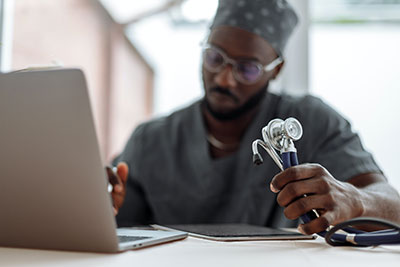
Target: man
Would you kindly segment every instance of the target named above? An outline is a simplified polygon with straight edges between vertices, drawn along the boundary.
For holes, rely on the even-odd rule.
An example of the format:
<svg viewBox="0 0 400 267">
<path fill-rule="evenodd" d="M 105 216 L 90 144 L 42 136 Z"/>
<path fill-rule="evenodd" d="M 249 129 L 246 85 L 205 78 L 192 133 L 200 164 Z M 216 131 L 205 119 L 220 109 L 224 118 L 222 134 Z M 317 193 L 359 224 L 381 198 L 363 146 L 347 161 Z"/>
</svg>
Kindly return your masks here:
<svg viewBox="0 0 400 267">
<path fill-rule="evenodd" d="M 268 93 L 268 85 L 279 73 L 283 65 L 283 49 L 298 20 L 291 7 L 284 1 L 261 0 L 255 1 L 220 0 L 219 5 L 204 52 L 202 71 L 205 94 L 203 99 L 166 117 L 154 120 L 139 126 L 134 132 L 118 161 L 127 162 L 119 164 L 117 182 L 112 193 L 118 224 L 122 226 L 153 223 L 165 224 L 206 223 L 244 223 L 280 227 L 293 227 L 301 215 L 313 209 L 320 211 L 321 217 L 299 227 L 300 232 L 308 234 L 323 231 L 329 226 L 354 217 L 363 216 L 379 217 L 400 223 L 400 196 L 388 183 L 370 154 L 364 150 L 358 136 L 352 132 L 349 123 L 319 99 L 309 96 L 298 98 Z M 304 136 L 296 144 L 301 165 L 280 172 L 271 160 L 265 160 L 265 164 L 255 167 L 252 162 L 251 142 L 261 136 L 261 130 L 273 118 L 296 117 L 304 126 Z"/>
</svg>

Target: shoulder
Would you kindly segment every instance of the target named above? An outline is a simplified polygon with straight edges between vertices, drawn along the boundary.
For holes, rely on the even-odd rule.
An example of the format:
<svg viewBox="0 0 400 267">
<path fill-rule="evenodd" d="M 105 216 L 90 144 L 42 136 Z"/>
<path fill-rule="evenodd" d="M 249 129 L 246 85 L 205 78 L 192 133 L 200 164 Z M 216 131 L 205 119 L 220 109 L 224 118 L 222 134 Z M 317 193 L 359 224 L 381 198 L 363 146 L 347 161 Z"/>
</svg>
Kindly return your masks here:
<svg viewBox="0 0 400 267">
<path fill-rule="evenodd" d="M 348 121 L 336 110 L 321 99 L 312 95 L 296 96 L 281 95 L 278 107 L 278 114 L 282 117 L 287 117 L 291 116 L 295 117 L 300 120 L 302 124 L 309 125 L 313 128 L 319 128 L 323 130 L 341 127 L 348 125 Z"/>
<path fill-rule="evenodd" d="M 311 157 L 317 148 L 323 146 L 333 146 L 337 147 L 351 139 L 358 139 L 357 135 L 353 132 L 352 127 L 348 120 L 345 118 L 337 111 L 318 97 L 308 95 L 298 97 L 282 96 L 278 109 L 279 109 L 279 117 L 285 119 L 289 117 L 293 117 L 299 120 L 303 127 L 303 138 L 297 143 L 305 151 L 309 151 L 308 155 Z M 312 160 L 311 158 L 307 160 Z"/>
<path fill-rule="evenodd" d="M 280 97 L 280 99 L 278 108 L 283 112 L 295 113 L 299 113 L 299 114 L 303 113 L 319 111 L 332 112 L 333 110 L 332 108 L 318 97 L 312 95 L 294 96 L 284 94 L 276 97 Z"/>
</svg>

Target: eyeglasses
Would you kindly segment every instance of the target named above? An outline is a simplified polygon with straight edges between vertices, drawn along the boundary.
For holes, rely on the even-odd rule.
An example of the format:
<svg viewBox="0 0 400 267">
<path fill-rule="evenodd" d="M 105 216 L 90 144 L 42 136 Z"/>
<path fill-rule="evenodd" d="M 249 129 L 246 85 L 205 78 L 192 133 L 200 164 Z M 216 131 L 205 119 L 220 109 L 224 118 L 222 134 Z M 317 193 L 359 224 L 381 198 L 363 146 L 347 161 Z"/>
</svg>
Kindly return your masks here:
<svg viewBox="0 0 400 267">
<path fill-rule="evenodd" d="M 213 73 L 217 73 L 221 71 L 227 64 L 231 64 L 233 67 L 233 74 L 235 79 L 239 82 L 247 85 L 256 83 L 261 77 L 264 71 L 268 72 L 274 69 L 284 61 L 279 57 L 274 60 L 270 63 L 265 66 L 259 62 L 252 60 L 236 60 L 232 59 L 225 54 L 222 50 L 210 45 L 205 45 L 203 51 L 203 63 L 205 68 L 209 71 Z"/>
</svg>

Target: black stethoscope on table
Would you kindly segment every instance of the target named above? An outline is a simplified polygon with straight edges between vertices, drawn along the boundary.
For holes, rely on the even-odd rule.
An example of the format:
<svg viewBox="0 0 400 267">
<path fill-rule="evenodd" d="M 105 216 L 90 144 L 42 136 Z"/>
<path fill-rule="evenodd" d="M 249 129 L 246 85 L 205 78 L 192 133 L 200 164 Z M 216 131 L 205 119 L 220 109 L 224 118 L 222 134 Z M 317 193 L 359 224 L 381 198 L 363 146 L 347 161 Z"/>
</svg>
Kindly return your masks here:
<svg viewBox="0 0 400 267">
<path fill-rule="evenodd" d="M 375 218 L 359 217 L 338 224 L 332 227 L 327 231 L 318 232 L 319 236 L 324 237 L 327 243 L 333 246 L 366 246 L 387 245 L 400 244 L 400 226 L 394 223 L 380 219 Z M 262 130 L 262 134 L 263 140 L 257 139 L 252 143 L 253 161 L 257 165 L 262 164 L 263 160 L 258 150 L 258 145 L 265 149 L 270 156 L 282 171 L 290 167 L 298 165 L 297 151 L 293 143 L 302 137 L 303 131 L 300 122 L 294 118 L 289 118 L 284 121 L 280 119 L 273 119 Z M 302 222 L 307 223 L 320 216 L 316 210 L 312 210 L 301 216 Z M 370 232 L 359 230 L 353 227 L 363 225 L 384 227 L 392 228 L 383 230 Z M 276 150 L 280 152 L 281 156 L 279 156 Z M 339 231 L 344 233 L 337 233 Z"/>
</svg>

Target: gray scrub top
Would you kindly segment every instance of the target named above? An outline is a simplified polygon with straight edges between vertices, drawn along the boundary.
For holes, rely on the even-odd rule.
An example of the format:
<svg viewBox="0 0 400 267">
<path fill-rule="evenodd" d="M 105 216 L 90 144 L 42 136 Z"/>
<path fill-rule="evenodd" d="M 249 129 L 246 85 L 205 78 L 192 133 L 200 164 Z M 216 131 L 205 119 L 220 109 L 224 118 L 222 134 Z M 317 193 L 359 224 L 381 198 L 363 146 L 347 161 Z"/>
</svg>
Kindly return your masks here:
<svg viewBox="0 0 400 267">
<path fill-rule="evenodd" d="M 215 159 L 211 158 L 206 137 L 206 130 L 201 111 L 201 100 L 164 118 L 156 119 L 138 126 L 132 135 L 123 152 L 116 161 L 126 161 L 130 170 L 127 185 L 127 193 L 125 201 L 117 216 L 117 222 L 119 226 L 155 223 L 162 224 L 219 223 L 242 223 L 278 227 L 295 227 L 297 222 L 286 219 L 276 201 L 276 195 L 269 190 L 269 182 L 280 170 L 264 151 L 260 149 L 265 162 L 258 166 L 253 165 L 251 145 L 254 139 L 261 138 L 261 130 L 271 119 L 280 118 L 295 117 L 302 123 L 304 132 L 302 139 L 295 144 L 298 151 L 299 163 L 318 163 L 325 167 L 336 179 L 343 181 L 362 173 L 381 173 L 371 154 L 364 150 L 357 134 L 352 131 L 349 123 L 335 111 L 319 99 L 313 96 L 295 97 L 267 93 L 255 118 L 245 133 L 237 152 L 227 157 Z"/>
</svg>

